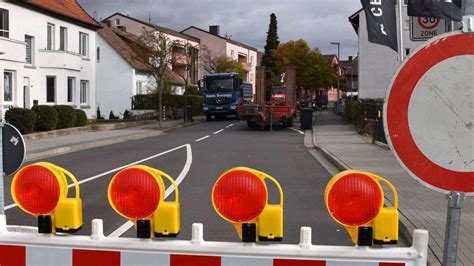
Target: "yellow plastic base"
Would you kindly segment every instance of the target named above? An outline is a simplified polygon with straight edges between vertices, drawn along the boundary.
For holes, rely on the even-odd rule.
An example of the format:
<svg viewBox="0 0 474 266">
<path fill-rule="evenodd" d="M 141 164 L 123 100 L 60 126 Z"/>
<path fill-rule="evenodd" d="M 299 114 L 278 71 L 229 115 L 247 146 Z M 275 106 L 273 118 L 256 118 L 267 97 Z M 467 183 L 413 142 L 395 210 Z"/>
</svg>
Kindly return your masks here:
<svg viewBox="0 0 474 266">
<path fill-rule="evenodd" d="M 175 236 L 179 233 L 180 229 L 180 207 L 178 202 L 166 202 L 162 201 L 153 215 L 153 229 L 156 236 L 166 237 L 168 236 L 170 237 Z"/>
<path fill-rule="evenodd" d="M 398 211 L 393 208 L 383 208 L 376 217 L 373 222 L 373 234 L 374 242 L 378 244 L 391 244 L 389 243 L 395 244 L 398 240 L 398 232 L 399 218 Z"/>
<path fill-rule="evenodd" d="M 67 199 L 60 200 L 53 215 L 54 226 L 58 232 L 76 232 L 83 226 L 82 211 L 82 202 L 80 198 L 65 198 Z"/>
<path fill-rule="evenodd" d="M 259 239 L 263 239 L 271 241 L 274 240 L 281 240 L 283 236 L 283 210 L 280 205 L 268 205 L 260 215 L 258 219 L 258 233 Z"/>
</svg>

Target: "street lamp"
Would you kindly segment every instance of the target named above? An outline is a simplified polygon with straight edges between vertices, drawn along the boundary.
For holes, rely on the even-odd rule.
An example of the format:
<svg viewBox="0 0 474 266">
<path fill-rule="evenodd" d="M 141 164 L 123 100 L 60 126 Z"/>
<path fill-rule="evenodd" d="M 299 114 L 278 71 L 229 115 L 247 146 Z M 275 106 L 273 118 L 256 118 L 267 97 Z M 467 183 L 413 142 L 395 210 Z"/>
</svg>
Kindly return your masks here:
<svg viewBox="0 0 474 266">
<path fill-rule="evenodd" d="M 338 42 L 330 42 L 331 45 L 337 45 L 338 52 L 337 53 L 338 64 L 337 65 L 337 93 L 336 110 L 336 114 L 338 111 L 338 107 L 340 95 L 340 79 L 339 72 L 340 68 L 339 64 L 340 56 L 340 43 Z"/>
</svg>

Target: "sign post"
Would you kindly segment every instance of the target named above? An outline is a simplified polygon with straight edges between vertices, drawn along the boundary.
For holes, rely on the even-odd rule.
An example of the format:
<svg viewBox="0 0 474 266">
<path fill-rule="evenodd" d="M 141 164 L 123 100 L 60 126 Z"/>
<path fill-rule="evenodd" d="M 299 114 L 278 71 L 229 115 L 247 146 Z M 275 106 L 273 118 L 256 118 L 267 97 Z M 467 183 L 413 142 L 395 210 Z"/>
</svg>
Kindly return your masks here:
<svg viewBox="0 0 474 266">
<path fill-rule="evenodd" d="M 461 209 L 464 197 L 474 195 L 474 142 L 472 142 L 474 125 L 474 92 L 472 78 L 474 71 L 474 34 L 457 31 L 430 40 L 427 45 L 410 55 L 400 67 L 391 82 L 386 94 L 384 106 L 384 125 L 388 143 L 397 160 L 407 173 L 426 187 L 449 195 L 448 211 L 443 265 L 448 266 L 455 265 L 460 223 Z"/>
</svg>

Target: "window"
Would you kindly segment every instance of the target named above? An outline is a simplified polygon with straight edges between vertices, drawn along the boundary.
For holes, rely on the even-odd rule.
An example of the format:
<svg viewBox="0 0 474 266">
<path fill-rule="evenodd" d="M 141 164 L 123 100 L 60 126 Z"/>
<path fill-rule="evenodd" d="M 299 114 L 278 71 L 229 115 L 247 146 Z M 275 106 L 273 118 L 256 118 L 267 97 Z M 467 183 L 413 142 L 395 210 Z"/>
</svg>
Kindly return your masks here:
<svg viewBox="0 0 474 266">
<path fill-rule="evenodd" d="M 32 36 L 26 35 L 25 34 L 26 52 L 26 60 L 25 60 L 27 64 L 33 64 L 34 46 L 34 39 Z"/>
<path fill-rule="evenodd" d="M 98 63 L 100 60 L 100 47 L 97 47 L 96 50 L 96 59 Z"/>
<path fill-rule="evenodd" d="M 9 37 L 9 11 L 5 9 L 1 9 L 0 7 L 0 37 L 10 38 Z"/>
<path fill-rule="evenodd" d="M 249 64 L 253 64 L 253 56 L 251 56 L 250 59 Z"/>
<path fill-rule="evenodd" d="M 234 50 L 231 50 L 231 59 L 235 58 L 234 57 Z"/>
<path fill-rule="evenodd" d="M 120 19 L 115 19 L 115 26 L 117 26 L 122 25 L 120 23 Z"/>
<path fill-rule="evenodd" d="M 54 31 L 55 26 L 52 24 L 48 23 L 47 28 L 47 45 L 46 49 L 49 50 L 54 50 L 54 42 L 55 40 L 54 35 L 55 35 L 54 33 L 55 29 Z"/>
<path fill-rule="evenodd" d="M 4 72 L 4 101 L 7 102 L 12 102 L 13 100 L 13 72 Z"/>
<path fill-rule="evenodd" d="M 54 76 L 47 76 L 46 79 L 46 102 L 50 103 L 54 103 L 55 101 L 55 93 L 56 77 Z"/>
<path fill-rule="evenodd" d="M 253 80 L 253 74 L 250 74 L 250 77 L 249 82 L 251 82 L 252 84 Z"/>
<path fill-rule="evenodd" d="M 89 101 L 89 82 L 84 80 L 81 80 L 80 87 L 80 104 L 87 104 Z"/>
<path fill-rule="evenodd" d="M 75 89 L 74 91 L 75 85 L 75 78 L 73 77 L 68 77 L 67 84 L 67 102 L 72 103 L 74 102 L 74 95 Z"/>
<path fill-rule="evenodd" d="M 62 51 L 66 51 L 67 49 L 67 28 L 63 27 L 60 27 L 60 45 L 59 50 Z"/>
<path fill-rule="evenodd" d="M 89 38 L 88 34 L 87 34 L 80 32 L 79 35 L 79 52 L 82 56 L 87 57 L 89 56 L 88 48 L 89 44 Z"/>
<path fill-rule="evenodd" d="M 141 81 L 136 81 L 136 94 L 139 95 L 144 94 L 142 90 L 143 88 L 143 82 Z"/>
</svg>

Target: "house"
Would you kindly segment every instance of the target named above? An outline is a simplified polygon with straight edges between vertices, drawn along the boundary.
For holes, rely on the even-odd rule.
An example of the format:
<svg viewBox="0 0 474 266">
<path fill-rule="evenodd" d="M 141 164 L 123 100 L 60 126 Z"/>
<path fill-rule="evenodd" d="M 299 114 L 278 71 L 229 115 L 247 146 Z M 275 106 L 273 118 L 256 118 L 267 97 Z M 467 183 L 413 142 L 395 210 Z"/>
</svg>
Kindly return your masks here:
<svg viewBox="0 0 474 266">
<path fill-rule="evenodd" d="M 378 99 L 381 101 L 385 97 L 385 93 L 390 82 L 395 72 L 400 64 L 399 56 L 396 52 L 385 46 L 368 42 L 368 36 L 365 12 L 361 9 L 349 17 L 349 21 L 352 25 L 358 37 L 358 56 L 359 66 L 358 70 L 359 86 L 359 99 Z M 425 44 L 427 40 L 414 40 L 410 33 L 410 28 L 418 21 L 410 18 L 407 14 L 407 7 L 404 3 L 402 6 L 403 34 L 403 53 L 406 55 Z M 440 34 L 451 27 L 450 23 L 440 20 L 439 24 L 443 29 L 443 31 L 436 31 L 436 34 Z M 399 23 L 397 23 L 397 32 L 399 32 Z M 397 11 L 397 22 L 399 15 Z"/>
<path fill-rule="evenodd" d="M 344 71 L 345 77 L 348 83 L 348 90 L 346 93 L 347 98 L 352 98 L 357 96 L 358 94 L 358 57 L 349 56 L 348 60 L 342 61 L 340 62 L 342 67 Z"/>
<path fill-rule="evenodd" d="M 326 55 L 322 55 L 330 62 L 334 69 L 336 74 L 336 77 L 339 77 L 339 82 L 340 82 L 344 75 L 344 70 L 341 65 L 340 61 L 337 55 L 333 54 L 330 54 Z M 340 99 L 341 99 L 343 94 L 341 89 L 338 93 L 338 88 L 336 87 L 332 86 L 327 88 L 327 94 L 329 103 L 330 102 L 337 102 L 339 98 Z"/>
<path fill-rule="evenodd" d="M 74 0 L 49 1 L 45 0 L 32 0 L 26 1 L 10 0 L 0 2 L 0 70 L 3 74 L 3 79 L 0 79 L 0 86 L 3 90 L 2 114 L 7 109 L 14 107 L 30 108 L 34 105 L 54 105 L 65 104 L 84 110 L 89 118 L 93 118 L 96 113 L 96 32 L 101 26 Z"/>
<path fill-rule="evenodd" d="M 232 59 L 239 61 L 242 65 L 244 70 L 244 74 L 242 78 L 243 82 L 247 82 L 252 84 L 255 93 L 255 78 L 257 62 L 257 49 L 255 48 L 230 39 L 231 38 L 220 36 L 220 25 L 209 26 L 209 31 L 204 30 L 194 26 L 189 27 L 180 32 L 200 39 L 201 47 L 208 49 L 212 57 L 223 55 L 225 55 Z M 198 76 L 201 77 L 206 74 L 205 67 L 201 64 L 198 71 Z"/>
<path fill-rule="evenodd" d="M 196 85 L 199 79 L 198 74 L 198 56 L 200 44 L 199 38 L 187 35 L 162 26 L 155 25 L 150 22 L 146 22 L 120 13 L 114 13 L 114 14 L 101 21 L 107 24 L 111 27 L 119 30 L 125 32 L 138 36 L 142 34 L 143 30 L 150 31 L 155 31 L 163 33 L 172 43 L 174 41 L 172 55 L 174 58 L 174 64 L 170 68 L 183 79 L 185 84 L 192 85 Z M 180 95 L 184 94 L 184 86 L 174 86 L 174 93 Z"/>
<path fill-rule="evenodd" d="M 97 101 L 102 114 L 107 118 L 111 111 L 117 116 L 122 116 L 125 110 L 131 110 L 133 106 L 132 102 L 134 96 L 147 94 L 156 89 L 155 81 L 148 73 L 148 65 L 139 60 L 135 54 L 133 44 L 137 36 L 114 27 L 110 27 L 106 24 L 102 23 L 102 28 L 98 31 L 97 44 L 97 51 L 100 51 L 100 55 L 97 59 Z M 184 80 L 175 72 L 168 68 L 165 77 L 175 88 L 182 88 L 185 84 Z"/>
</svg>

